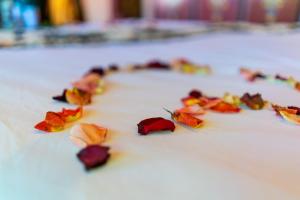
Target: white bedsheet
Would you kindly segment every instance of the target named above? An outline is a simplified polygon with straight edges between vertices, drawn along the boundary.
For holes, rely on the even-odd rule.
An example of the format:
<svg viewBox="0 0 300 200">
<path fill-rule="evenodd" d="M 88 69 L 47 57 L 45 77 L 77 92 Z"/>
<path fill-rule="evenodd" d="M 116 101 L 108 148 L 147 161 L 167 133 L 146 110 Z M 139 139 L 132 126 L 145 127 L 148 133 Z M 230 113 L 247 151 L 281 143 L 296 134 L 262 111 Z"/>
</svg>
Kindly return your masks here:
<svg viewBox="0 0 300 200">
<path fill-rule="evenodd" d="M 180 98 L 184 96 L 193 88 L 197 88 L 210 95 L 222 95 L 226 91 L 239 95 L 245 92 L 261 92 L 264 98 L 279 104 L 300 106 L 300 93 L 284 85 L 261 81 L 253 84 L 246 83 L 238 74 L 238 68 L 242 65 L 260 69 L 267 73 L 279 73 L 293 76 L 300 79 L 300 34 L 280 35 L 222 33 L 182 40 L 118 45 L 107 45 L 100 47 L 85 47 L 15 50 L 1 50 L 0 55 L 0 199 L 52 200 L 65 199 L 98 199 L 109 200 L 126 199 L 130 200 L 153 199 L 226 200 L 241 199 L 245 200 L 262 199 L 300 199 L 300 127 L 283 122 L 269 110 L 255 111 L 245 110 L 241 114 L 231 115 L 212 113 L 205 115 L 206 125 L 197 131 L 178 126 L 173 134 L 152 135 L 143 137 L 138 135 L 136 124 L 145 118 L 159 116 L 170 118 L 162 108 L 174 109 L 180 107 Z M 41 134 L 33 129 L 34 125 L 43 119 L 47 110 L 58 111 L 63 107 L 70 106 L 52 101 L 51 97 L 69 86 L 70 82 L 79 78 L 92 66 L 98 64 L 143 62 L 153 58 L 168 60 L 178 57 L 186 57 L 195 62 L 211 64 L 215 72 L 211 77 L 182 75 L 174 72 L 157 72 L 123 73 L 110 76 L 107 80 L 107 91 L 104 95 L 95 97 L 92 105 L 86 107 L 86 113 L 80 122 L 92 122 L 109 128 L 110 138 L 106 144 L 111 147 L 112 159 L 103 167 L 87 173 L 75 156 L 79 149 L 71 143 L 68 137 L 69 129 L 57 134 Z"/>
</svg>

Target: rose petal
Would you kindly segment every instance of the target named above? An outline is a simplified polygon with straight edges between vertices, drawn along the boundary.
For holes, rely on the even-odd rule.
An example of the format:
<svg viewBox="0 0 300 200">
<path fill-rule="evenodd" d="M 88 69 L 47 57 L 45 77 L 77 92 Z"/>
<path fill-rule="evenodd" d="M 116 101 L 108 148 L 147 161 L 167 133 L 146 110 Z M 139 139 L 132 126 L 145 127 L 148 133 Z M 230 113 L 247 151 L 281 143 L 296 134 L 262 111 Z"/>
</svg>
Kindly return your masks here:
<svg viewBox="0 0 300 200">
<path fill-rule="evenodd" d="M 62 112 L 59 113 L 62 118 L 67 122 L 72 122 L 77 120 L 82 117 L 83 113 L 83 109 L 82 107 L 78 107 L 78 108 L 74 110 L 72 109 L 67 109 L 63 108 Z"/>
<path fill-rule="evenodd" d="M 228 93 L 225 93 L 223 97 L 223 101 L 230 104 L 237 106 L 240 106 L 241 104 L 240 97 L 238 96 L 232 95 Z"/>
<path fill-rule="evenodd" d="M 70 138 L 73 143 L 80 147 L 83 147 L 96 144 L 100 144 L 104 142 L 106 138 L 107 133 L 107 129 L 106 128 L 100 127 L 94 124 L 89 124 L 84 123 L 80 124 L 73 126 L 70 132 Z"/>
<path fill-rule="evenodd" d="M 181 113 L 176 111 L 173 113 L 167 110 L 166 111 L 170 113 L 173 120 L 184 125 L 186 125 L 194 128 L 198 128 L 202 126 L 204 122 L 204 121 L 189 114 L 183 113 Z"/>
<path fill-rule="evenodd" d="M 214 106 L 213 105 L 210 109 L 217 112 L 226 113 L 236 113 L 240 112 L 241 109 L 238 107 L 234 105 L 227 103 L 223 101 L 221 102 L 220 102 Z"/>
<path fill-rule="evenodd" d="M 198 98 L 202 97 L 202 92 L 198 90 L 194 89 L 195 90 L 190 91 L 189 96 L 194 98 Z"/>
<path fill-rule="evenodd" d="M 35 125 L 35 129 L 46 132 L 58 132 L 63 130 L 64 129 L 64 125 L 58 125 L 54 126 L 50 124 L 45 121 L 43 121 Z"/>
<path fill-rule="evenodd" d="M 190 97 L 186 97 L 182 99 L 181 100 L 184 106 L 190 106 L 195 105 L 200 103 L 200 100 L 198 98 L 192 97 L 188 96 Z"/>
<path fill-rule="evenodd" d="M 140 133 L 140 135 L 147 135 L 154 132 L 163 131 L 171 131 L 173 132 L 175 130 L 175 126 L 173 122 L 169 120 L 165 119 L 161 117 L 157 117 L 155 118 L 151 118 L 143 120 L 137 124 L 138 128 L 138 133 Z"/>
<path fill-rule="evenodd" d="M 280 110 L 279 112 L 282 117 L 289 122 L 299 125 L 300 125 L 300 116 L 296 114 L 291 113 L 286 110 Z"/>
<path fill-rule="evenodd" d="M 245 93 L 241 98 L 241 102 L 242 102 L 248 106 L 250 108 L 254 110 L 259 110 L 263 109 L 265 105 L 265 101 L 262 99 L 261 95 L 257 93 L 258 94 L 250 95 L 249 93 Z"/>
<path fill-rule="evenodd" d="M 109 147 L 107 147 L 96 145 L 90 145 L 92 146 L 88 146 L 80 151 L 77 155 L 78 159 L 84 164 L 86 170 L 90 170 L 103 165 L 107 162 L 110 156 L 109 151 Z"/>
<path fill-rule="evenodd" d="M 194 106 L 190 106 L 184 107 L 180 109 L 176 110 L 178 112 L 187 114 L 196 115 L 201 115 L 205 114 L 205 111 L 201 106 L 197 105 L 192 105 Z"/>
<path fill-rule="evenodd" d="M 78 105 L 83 106 L 81 105 L 86 105 L 91 103 L 91 94 L 87 92 L 80 90 L 76 88 L 71 89 L 73 90 L 67 90 L 66 94 L 66 98 L 69 103 L 71 104 Z"/>
<path fill-rule="evenodd" d="M 66 95 L 67 89 L 65 89 L 62 94 L 63 95 L 60 95 L 52 97 L 52 99 L 58 101 L 63 102 L 67 102 Z"/>
</svg>

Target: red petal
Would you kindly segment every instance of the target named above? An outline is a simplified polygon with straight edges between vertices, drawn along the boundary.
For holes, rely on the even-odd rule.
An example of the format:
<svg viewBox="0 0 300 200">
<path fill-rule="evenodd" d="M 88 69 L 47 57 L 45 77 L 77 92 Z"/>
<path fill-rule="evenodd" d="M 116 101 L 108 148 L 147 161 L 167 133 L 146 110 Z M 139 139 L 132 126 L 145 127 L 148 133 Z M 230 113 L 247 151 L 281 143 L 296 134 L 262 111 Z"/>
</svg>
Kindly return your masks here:
<svg viewBox="0 0 300 200">
<path fill-rule="evenodd" d="M 236 113 L 240 112 L 241 109 L 240 108 L 236 106 L 222 101 L 223 102 L 221 102 L 214 106 L 210 108 L 212 110 L 217 112 L 226 113 Z"/>
<path fill-rule="evenodd" d="M 160 117 L 156 117 L 158 118 L 151 118 L 143 120 L 137 125 L 138 127 L 138 133 L 140 133 L 140 135 L 147 135 L 150 133 L 160 131 L 166 131 L 168 130 L 173 132 L 175 130 L 175 126 L 173 122 Z"/>
<path fill-rule="evenodd" d="M 110 156 L 109 151 L 109 147 L 107 147 L 96 145 L 90 145 L 92 146 L 88 146 L 80 151 L 77 155 L 78 159 L 84 164 L 86 170 L 89 170 L 100 166 L 105 164 L 108 160 Z"/>
</svg>

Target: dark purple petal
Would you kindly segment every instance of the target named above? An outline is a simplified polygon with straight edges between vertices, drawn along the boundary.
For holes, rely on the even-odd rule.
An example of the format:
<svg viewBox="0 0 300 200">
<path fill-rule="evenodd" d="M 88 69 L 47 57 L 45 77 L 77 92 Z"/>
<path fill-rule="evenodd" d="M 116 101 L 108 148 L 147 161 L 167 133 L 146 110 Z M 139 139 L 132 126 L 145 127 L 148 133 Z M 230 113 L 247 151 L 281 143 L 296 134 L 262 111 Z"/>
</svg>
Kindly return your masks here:
<svg viewBox="0 0 300 200">
<path fill-rule="evenodd" d="M 147 62 L 146 67 L 149 69 L 156 69 L 169 70 L 170 68 L 171 67 L 167 64 L 159 61 L 152 61 L 148 63 Z"/>
<path fill-rule="evenodd" d="M 86 170 L 89 170 L 103 165 L 106 163 L 110 156 L 109 151 L 109 147 L 102 146 L 96 145 L 90 145 L 92 146 L 88 146 L 80 151 L 77 155 L 78 159 L 84 164 Z"/>
<path fill-rule="evenodd" d="M 119 69 L 120 68 L 116 65 L 115 64 L 111 65 L 108 67 L 109 71 L 118 71 Z"/>
<path fill-rule="evenodd" d="M 295 113 L 298 115 L 300 115 L 300 108 L 295 106 L 289 106 L 286 108 L 298 111 Z"/>
<path fill-rule="evenodd" d="M 63 95 L 60 95 L 52 97 L 52 99 L 58 101 L 63 102 L 67 102 L 66 95 L 67 89 L 64 89 L 63 93 L 61 94 Z"/>
<path fill-rule="evenodd" d="M 275 79 L 283 81 L 287 81 L 289 79 L 287 78 L 277 74 L 275 77 Z"/>
<path fill-rule="evenodd" d="M 140 135 L 147 135 L 153 132 L 164 131 L 172 131 L 172 133 L 175 129 L 175 125 L 172 121 L 165 119 L 161 117 L 157 117 L 155 118 L 151 118 L 143 120 L 142 121 L 138 123 L 138 133 L 140 133 Z"/>
<path fill-rule="evenodd" d="M 202 97 L 202 95 L 201 91 L 197 90 L 192 90 L 191 92 L 190 90 L 189 96 L 191 97 L 198 98 Z"/>
<path fill-rule="evenodd" d="M 90 69 L 89 73 L 95 73 L 99 75 L 100 76 L 104 76 L 105 75 L 105 71 L 104 68 L 100 67 L 95 67 L 91 69 Z"/>
</svg>

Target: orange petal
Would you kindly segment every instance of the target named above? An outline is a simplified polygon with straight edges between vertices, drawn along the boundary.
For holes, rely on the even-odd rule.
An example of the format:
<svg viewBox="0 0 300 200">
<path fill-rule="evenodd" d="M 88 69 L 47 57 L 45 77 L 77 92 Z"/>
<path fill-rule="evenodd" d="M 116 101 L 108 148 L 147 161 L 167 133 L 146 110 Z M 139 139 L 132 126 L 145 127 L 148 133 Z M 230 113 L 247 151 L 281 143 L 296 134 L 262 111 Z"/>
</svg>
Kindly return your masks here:
<svg viewBox="0 0 300 200">
<path fill-rule="evenodd" d="M 190 106 L 195 105 L 200 103 L 198 102 L 200 102 L 198 98 L 191 97 L 187 97 L 185 98 L 184 98 L 181 100 L 184 106 Z"/>
<path fill-rule="evenodd" d="M 236 113 L 240 112 L 241 109 L 238 107 L 234 105 L 227 103 L 223 101 L 221 102 L 220 102 L 214 106 L 210 108 L 212 110 L 217 112 L 226 113 Z"/>
<path fill-rule="evenodd" d="M 64 129 L 64 125 L 57 125 L 55 126 L 50 124 L 45 121 L 43 121 L 41 122 L 36 125 L 35 124 L 35 128 L 41 131 L 48 132 L 55 132 L 62 131 Z"/>
<path fill-rule="evenodd" d="M 67 122 L 72 122 L 77 120 L 82 117 L 83 113 L 83 109 L 82 107 L 78 107 L 78 108 L 74 110 L 72 109 L 65 109 L 64 107 L 61 113 L 59 113 L 63 119 Z"/>
<path fill-rule="evenodd" d="M 82 105 L 86 105 L 91 103 L 91 94 L 87 92 L 80 90 L 76 88 L 71 89 L 73 90 L 67 90 L 66 94 L 66 98 L 69 103 L 82 106 Z"/>
<path fill-rule="evenodd" d="M 100 76 L 98 74 L 94 73 L 89 73 L 78 81 L 77 81 L 72 84 L 73 86 L 74 87 L 86 92 L 93 94 L 95 94 L 97 91 L 98 86 L 99 88 L 100 82 Z"/>
<path fill-rule="evenodd" d="M 204 122 L 204 121 L 193 116 L 189 114 L 177 112 L 174 112 L 172 115 L 172 117 L 175 121 L 180 123 L 194 128 L 198 128 L 202 126 Z"/>
<path fill-rule="evenodd" d="M 205 109 L 209 109 L 214 106 L 220 103 L 221 101 L 222 103 L 222 99 L 218 98 L 212 99 L 206 97 L 202 97 L 200 98 L 201 102 L 200 105 Z"/>
<path fill-rule="evenodd" d="M 59 113 L 53 112 L 47 112 L 46 115 L 45 122 L 52 126 L 64 126 L 65 122 L 64 120 Z"/>
<path fill-rule="evenodd" d="M 76 125 L 71 129 L 70 136 L 71 141 L 75 144 L 80 147 L 85 147 L 90 145 L 99 144 L 103 143 L 105 141 L 107 134 L 107 129 L 102 127 L 100 127 L 94 124 L 90 124 L 82 123 L 83 124 Z"/>
<path fill-rule="evenodd" d="M 197 105 L 192 105 L 194 106 L 189 106 L 181 108 L 182 109 L 177 110 L 177 112 L 188 114 L 195 115 L 201 115 L 205 114 L 205 111 L 201 106 Z"/>
<path fill-rule="evenodd" d="M 280 110 L 279 112 L 282 117 L 289 122 L 299 125 L 300 125 L 300 116 L 290 112 L 287 110 Z"/>
</svg>

